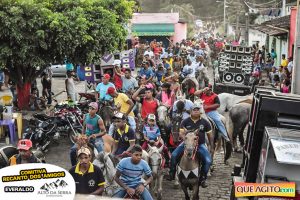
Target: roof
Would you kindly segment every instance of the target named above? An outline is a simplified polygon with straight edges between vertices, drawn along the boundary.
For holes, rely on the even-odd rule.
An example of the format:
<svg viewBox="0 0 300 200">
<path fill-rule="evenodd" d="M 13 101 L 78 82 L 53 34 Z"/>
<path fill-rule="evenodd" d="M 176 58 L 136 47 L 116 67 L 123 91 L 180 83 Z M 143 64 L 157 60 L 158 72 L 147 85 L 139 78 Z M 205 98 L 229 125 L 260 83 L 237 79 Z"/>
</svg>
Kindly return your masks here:
<svg viewBox="0 0 300 200">
<path fill-rule="evenodd" d="M 281 35 L 286 34 L 289 32 L 290 28 L 290 15 L 286 15 L 288 16 L 285 16 L 277 18 L 264 22 L 261 24 L 259 24 L 252 26 L 253 29 L 258 30 L 266 34 L 274 36 L 277 35 Z"/>
<path fill-rule="evenodd" d="M 179 13 L 134 13 L 131 22 L 133 24 L 172 24 L 177 24 L 179 20 Z"/>
</svg>

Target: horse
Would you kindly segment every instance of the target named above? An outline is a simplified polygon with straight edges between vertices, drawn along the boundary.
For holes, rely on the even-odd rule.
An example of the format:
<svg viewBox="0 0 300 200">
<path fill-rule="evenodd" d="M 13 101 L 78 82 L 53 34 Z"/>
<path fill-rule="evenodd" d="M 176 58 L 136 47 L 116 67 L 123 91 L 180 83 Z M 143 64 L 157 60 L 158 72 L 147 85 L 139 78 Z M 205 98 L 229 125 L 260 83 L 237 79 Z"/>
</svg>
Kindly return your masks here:
<svg viewBox="0 0 300 200">
<path fill-rule="evenodd" d="M 184 139 L 184 153 L 180 160 L 179 164 L 177 167 L 177 174 L 179 182 L 183 191 L 185 195 L 185 199 L 188 200 L 190 199 L 188 192 L 188 188 L 192 188 L 193 192 L 192 200 L 198 200 L 199 198 L 199 161 L 197 155 L 196 157 L 197 151 L 198 143 L 198 138 L 196 135 L 198 130 L 194 131 L 196 132 L 191 132 L 187 133 Z"/>
<path fill-rule="evenodd" d="M 194 80 L 190 78 L 185 78 L 182 83 L 181 86 L 183 93 L 183 94 L 185 97 L 185 99 L 190 99 L 188 100 L 194 101 L 194 92 L 199 89 L 199 85 L 196 79 Z"/>
<path fill-rule="evenodd" d="M 244 96 L 240 96 L 228 93 L 222 93 L 217 95 L 220 101 L 220 107 L 216 110 L 222 115 L 226 112 L 230 110 L 234 105 L 239 103 L 246 102 L 250 104 L 252 104 L 253 97 L 252 93 L 251 95 Z"/>
<path fill-rule="evenodd" d="M 163 145 L 159 148 L 155 147 L 157 146 L 152 146 L 148 144 L 148 149 L 149 165 L 152 171 L 153 180 L 151 184 L 150 185 L 151 190 L 157 195 L 157 199 L 159 200 L 162 199 L 162 187 L 163 177 L 165 172 L 163 171 L 164 159 L 162 155 Z"/>
<path fill-rule="evenodd" d="M 158 125 L 159 125 L 162 137 L 165 143 L 167 143 L 168 139 L 168 136 L 166 132 L 166 128 L 169 126 L 170 122 L 170 120 L 168 112 L 168 107 L 164 106 L 165 105 L 161 105 L 157 108 L 158 120 Z"/>
<path fill-rule="evenodd" d="M 215 143 L 213 146 L 208 143 L 210 150 L 212 159 L 214 162 L 214 155 L 219 149 L 221 145 L 222 144 L 224 152 L 224 162 L 225 164 L 229 163 L 226 161 L 231 157 L 232 149 L 232 136 L 229 134 L 232 132 L 228 132 L 228 136 L 231 141 L 227 143 L 223 137 L 218 137 L 218 130 L 216 126 L 214 124 L 213 120 L 208 117 L 205 113 L 203 105 L 204 101 L 200 100 L 202 99 L 198 99 L 194 102 L 202 106 L 201 107 L 200 113 L 201 111 L 201 117 L 208 120 L 210 124 L 212 129 L 212 133 L 215 141 L 213 142 Z M 221 119 L 226 128 L 227 126 L 227 122 L 225 117 L 221 115 Z M 214 169 L 214 165 L 212 165 L 211 171 L 215 170 Z"/>
<path fill-rule="evenodd" d="M 93 162 L 94 165 L 99 167 L 101 170 L 105 179 L 106 185 L 105 190 L 105 194 L 109 196 L 112 196 L 116 192 L 119 187 L 119 186 L 114 180 L 114 176 L 116 172 L 116 166 L 111 157 L 109 153 L 101 152 L 96 156 L 96 157 L 94 161 Z"/>
<path fill-rule="evenodd" d="M 245 143 L 244 140 L 244 135 L 243 135 L 245 128 L 248 123 L 251 110 L 251 104 L 247 103 L 241 103 L 234 105 L 229 111 L 228 117 L 229 131 L 232 131 L 232 135 L 234 151 L 238 152 L 242 151 L 238 148 L 237 143 L 237 135 L 239 138 L 241 148 L 242 147 L 243 147 Z"/>
<path fill-rule="evenodd" d="M 201 69 L 196 72 L 196 78 L 199 84 L 199 89 L 203 89 L 206 85 L 207 82 L 209 82 L 209 79 L 207 75 L 208 73 L 207 67 L 205 67 Z"/>
<path fill-rule="evenodd" d="M 102 104 L 101 105 L 98 111 L 98 113 L 101 117 L 104 123 L 106 129 L 108 130 L 111 123 L 112 123 L 112 119 L 114 115 L 114 110 L 109 101 L 104 101 L 100 103 Z"/>
</svg>

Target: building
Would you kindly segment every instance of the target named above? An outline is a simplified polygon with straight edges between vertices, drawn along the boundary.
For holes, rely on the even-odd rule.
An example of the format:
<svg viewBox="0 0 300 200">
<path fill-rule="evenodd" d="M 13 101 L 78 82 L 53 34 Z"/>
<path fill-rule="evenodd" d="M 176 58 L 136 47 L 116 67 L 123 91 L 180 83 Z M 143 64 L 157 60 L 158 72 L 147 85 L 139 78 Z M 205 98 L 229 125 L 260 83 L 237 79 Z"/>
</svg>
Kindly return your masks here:
<svg viewBox="0 0 300 200">
<path fill-rule="evenodd" d="M 169 41 L 173 41 L 173 43 L 180 42 L 187 37 L 187 23 L 179 19 L 179 13 L 134 13 L 131 22 L 131 32 L 132 36 L 138 36 L 142 40 L 150 42 L 154 39 L 161 41 L 165 44 L 163 45 L 168 47 Z"/>
</svg>

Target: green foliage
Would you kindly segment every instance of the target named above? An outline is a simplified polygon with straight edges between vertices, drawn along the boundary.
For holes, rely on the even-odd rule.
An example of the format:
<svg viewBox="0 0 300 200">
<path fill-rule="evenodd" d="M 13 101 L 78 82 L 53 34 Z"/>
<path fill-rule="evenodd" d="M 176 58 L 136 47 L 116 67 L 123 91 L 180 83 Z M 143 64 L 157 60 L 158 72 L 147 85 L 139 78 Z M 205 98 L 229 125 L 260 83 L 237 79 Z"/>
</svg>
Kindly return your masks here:
<svg viewBox="0 0 300 200">
<path fill-rule="evenodd" d="M 99 61 L 100 56 L 107 52 L 113 52 L 122 47 L 127 34 L 124 26 L 131 17 L 135 2 L 124 0 L 0 0 L 0 63 L 7 67 L 12 78 L 20 85 L 33 80 L 37 74 L 35 68 L 38 66 L 43 67 L 53 62 L 57 61 L 62 62 L 65 56 L 73 63 L 90 63 Z"/>
</svg>

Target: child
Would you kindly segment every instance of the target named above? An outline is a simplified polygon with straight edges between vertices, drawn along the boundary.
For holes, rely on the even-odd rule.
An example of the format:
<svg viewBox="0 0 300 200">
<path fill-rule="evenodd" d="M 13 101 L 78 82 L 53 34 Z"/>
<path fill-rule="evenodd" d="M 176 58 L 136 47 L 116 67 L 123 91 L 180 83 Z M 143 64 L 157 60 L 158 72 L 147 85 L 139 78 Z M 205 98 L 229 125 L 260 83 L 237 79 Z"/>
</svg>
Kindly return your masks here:
<svg viewBox="0 0 300 200">
<path fill-rule="evenodd" d="M 164 143 L 162 139 L 161 140 L 161 135 L 159 127 L 156 124 L 156 116 L 153 114 L 149 114 L 147 117 L 147 123 L 144 125 L 143 130 L 144 139 L 145 141 L 142 146 L 143 149 L 146 150 L 148 149 L 148 144 L 155 146 L 157 146 L 159 149 Z M 167 160 L 168 162 L 170 159 L 170 155 L 166 146 L 164 146 L 163 149 L 164 156 Z"/>
<path fill-rule="evenodd" d="M 39 98 L 37 95 L 37 88 L 33 88 L 30 96 L 30 100 L 29 104 L 30 108 L 34 111 L 35 110 L 43 110 L 41 109 L 46 108 L 46 104 L 45 106 L 46 100 L 43 98 Z"/>
</svg>

